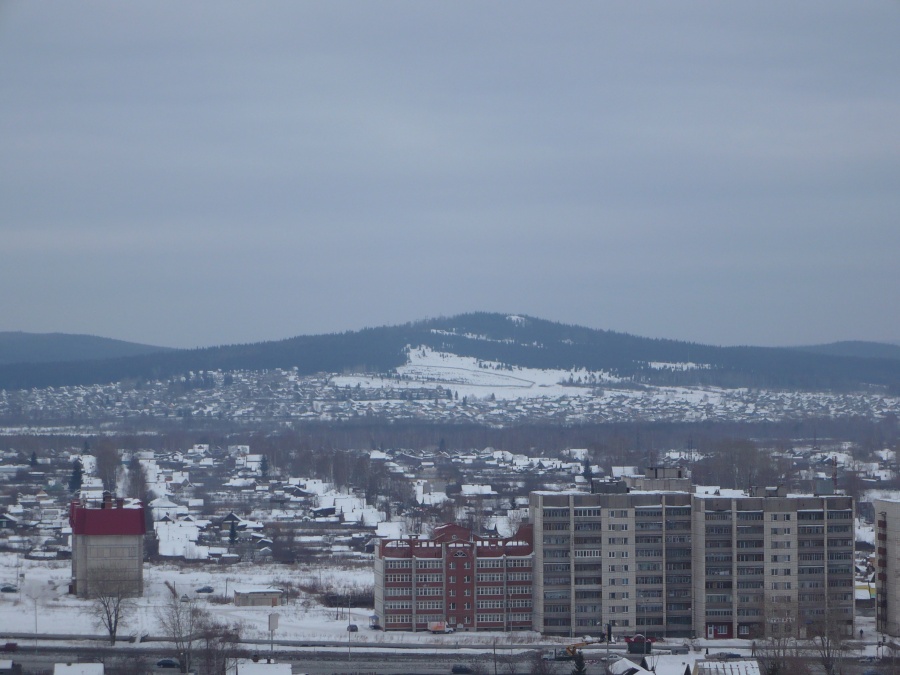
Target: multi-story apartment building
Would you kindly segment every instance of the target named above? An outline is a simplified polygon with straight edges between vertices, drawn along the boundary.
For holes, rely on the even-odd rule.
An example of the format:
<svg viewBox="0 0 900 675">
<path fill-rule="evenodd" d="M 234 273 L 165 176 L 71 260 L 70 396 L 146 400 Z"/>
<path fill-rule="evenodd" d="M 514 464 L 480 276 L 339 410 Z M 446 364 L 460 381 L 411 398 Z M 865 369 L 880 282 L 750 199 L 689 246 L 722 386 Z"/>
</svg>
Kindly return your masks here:
<svg viewBox="0 0 900 675">
<path fill-rule="evenodd" d="M 431 539 L 408 538 L 383 540 L 375 550 L 375 611 L 384 630 L 427 630 L 430 624 L 442 623 L 457 630 L 530 630 L 532 626 L 533 550 L 532 525 L 524 525 L 510 538 L 481 537 L 460 526 L 449 524 L 436 528 Z"/>
<path fill-rule="evenodd" d="M 98 506 L 76 501 L 71 503 L 69 520 L 72 528 L 72 579 L 70 592 L 82 597 L 112 594 L 119 595 L 140 596 L 143 592 L 143 564 L 145 525 L 144 509 L 139 502 L 126 504 L 124 499 L 115 499 L 108 493 L 104 493 L 103 500 Z"/>
<path fill-rule="evenodd" d="M 750 638 L 774 635 L 809 636 L 827 623 L 850 635 L 853 629 L 854 508 L 852 498 L 839 495 L 788 494 L 785 488 L 752 488 L 749 494 L 741 491 L 697 487 L 692 499 L 693 521 L 693 622 L 696 633 L 708 638 Z"/>
<path fill-rule="evenodd" d="M 537 492 L 531 494 L 531 512 L 535 530 L 535 562 L 534 629 L 544 633 L 569 636 L 603 632 L 608 624 L 615 634 L 641 633 L 648 636 L 691 637 L 691 539 L 690 480 L 678 469 L 650 468 L 645 475 L 613 483 L 596 483 L 592 494 L 569 492 Z"/>
<path fill-rule="evenodd" d="M 876 528 L 876 626 L 878 631 L 894 637 L 900 636 L 900 501 L 891 499 L 876 499 L 874 505 Z"/>
<path fill-rule="evenodd" d="M 445 620 L 464 629 L 525 629 L 525 616 L 531 616 L 529 627 L 544 634 L 565 636 L 642 634 L 652 637 L 760 638 L 775 635 L 806 637 L 824 629 L 853 633 L 854 507 L 852 498 L 841 495 L 790 494 L 783 488 L 752 488 L 749 492 L 692 486 L 689 477 L 679 469 L 649 468 L 644 475 L 593 484 L 591 492 L 532 492 L 529 499 L 532 526 L 510 540 L 479 540 L 458 526 L 439 527 L 433 540 L 404 539 L 382 542 L 376 557 L 376 608 L 388 629 L 423 629 L 428 622 Z M 888 548 L 879 550 L 886 577 L 900 554 L 900 504 L 896 503 L 879 524 Z M 900 590 L 884 583 L 878 599 L 896 614 L 900 609 Z M 474 560 L 506 573 L 470 574 L 482 568 Z M 511 565 L 523 566 L 514 583 Z M 460 562 L 473 561 L 460 577 Z M 435 596 L 431 604 L 421 602 L 425 596 Z"/>
</svg>

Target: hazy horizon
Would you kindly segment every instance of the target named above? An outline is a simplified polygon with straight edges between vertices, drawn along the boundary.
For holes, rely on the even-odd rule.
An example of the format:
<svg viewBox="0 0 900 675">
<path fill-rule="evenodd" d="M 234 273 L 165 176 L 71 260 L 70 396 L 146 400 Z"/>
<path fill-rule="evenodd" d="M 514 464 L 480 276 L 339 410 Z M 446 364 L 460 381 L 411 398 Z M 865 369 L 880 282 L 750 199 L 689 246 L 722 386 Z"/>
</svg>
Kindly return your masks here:
<svg viewBox="0 0 900 675">
<path fill-rule="evenodd" d="M 1 331 L 88 334 L 159 346 L 192 347 L 254 342 L 396 324 L 474 311 L 514 313 L 647 337 L 721 345 L 796 346 L 851 340 L 900 343 L 900 136 L 895 132 L 900 114 L 900 5 L 885 1 L 724 4 L 698 1 L 627 3 L 384 3 L 274 2 L 120 3 L 102 0 L 79 3 L 9 1 L 0 5 L 0 201 Z"/>
</svg>

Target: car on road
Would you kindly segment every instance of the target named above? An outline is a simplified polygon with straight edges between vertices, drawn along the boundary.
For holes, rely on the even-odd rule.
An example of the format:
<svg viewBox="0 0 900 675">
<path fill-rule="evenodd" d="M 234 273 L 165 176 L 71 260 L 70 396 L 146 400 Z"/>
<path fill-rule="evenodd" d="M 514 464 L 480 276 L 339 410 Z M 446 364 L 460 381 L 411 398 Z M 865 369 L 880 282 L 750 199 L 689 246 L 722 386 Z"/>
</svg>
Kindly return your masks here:
<svg viewBox="0 0 900 675">
<path fill-rule="evenodd" d="M 347 627 L 347 631 L 352 632 L 358 632 L 358 626 L 355 624 L 349 624 Z"/>
<path fill-rule="evenodd" d="M 7 593 L 17 593 L 19 589 L 15 586 L 11 585 L 2 585 L 4 586 L 0 587 L 0 592 Z"/>
<path fill-rule="evenodd" d="M 161 668 L 180 668 L 180 663 L 177 659 L 171 658 L 163 658 L 156 662 L 156 667 Z"/>
<path fill-rule="evenodd" d="M 451 672 L 456 675 L 468 675 L 474 672 L 470 666 L 462 664 L 456 664 L 451 667 Z"/>
<path fill-rule="evenodd" d="M 195 590 L 196 593 L 201 593 L 206 594 L 213 593 L 215 589 L 211 586 L 207 585 L 206 586 L 202 586 L 196 589 Z"/>
</svg>

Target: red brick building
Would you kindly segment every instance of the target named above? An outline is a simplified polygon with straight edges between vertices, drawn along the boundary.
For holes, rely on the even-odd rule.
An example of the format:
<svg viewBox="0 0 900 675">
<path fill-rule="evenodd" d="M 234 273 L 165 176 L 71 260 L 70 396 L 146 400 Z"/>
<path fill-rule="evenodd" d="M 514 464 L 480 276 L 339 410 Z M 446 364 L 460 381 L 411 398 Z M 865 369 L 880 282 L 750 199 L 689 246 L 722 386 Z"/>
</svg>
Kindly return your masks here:
<svg viewBox="0 0 900 675">
<path fill-rule="evenodd" d="M 376 550 L 375 565 L 375 613 L 384 630 L 429 630 L 429 624 L 443 624 L 458 631 L 489 630 L 532 630 L 533 527 L 522 524 L 516 534 L 507 538 L 478 536 L 462 526 L 447 524 L 435 528 L 432 539 L 411 538 L 382 540 Z"/>
</svg>

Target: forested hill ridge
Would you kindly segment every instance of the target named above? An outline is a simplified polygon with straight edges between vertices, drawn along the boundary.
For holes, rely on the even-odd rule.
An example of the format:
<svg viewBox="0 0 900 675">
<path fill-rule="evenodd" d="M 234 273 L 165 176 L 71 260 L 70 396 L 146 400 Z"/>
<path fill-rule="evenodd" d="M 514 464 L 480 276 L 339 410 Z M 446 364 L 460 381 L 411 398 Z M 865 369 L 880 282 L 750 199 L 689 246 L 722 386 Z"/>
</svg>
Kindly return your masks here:
<svg viewBox="0 0 900 675">
<path fill-rule="evenodd" d="M 896 344 L 861 341 L 844 341 L 820 345 L 797 347 L 798 350 L 837 356 L 849 356 L 861 358 L 880 358 L 900 360 L 900 345 Z"/>
<path fill-rule="evenodd" d="M 126 357 L 170 351 L 171 348 L 148 345 L 90 335 L 55 333 L 36 333 L 16 331 L 0 331 L 0 364 L 27 363 L 44 363 L 62 361 L 75 361 Z"/>
<path fill-rule="evenodd" d="M 48 363 L 8 363 L 0 366 L 0 388 L 7 389 L 156 380 L 205 371 L 296 369 L 299 374 L 360 372 L 389 373 L 407 362 L 409 347 L 428 347 L 434 350 L 512 366 L 545 369 L 582 369 L 640 385 L 687 385 L 841 391 L 864 390 L 900 394 L 900 360 L 892 358 L 867 358 L 830 354 L 795 348 L 720 347 L 662 339 L 651 339 L 616 332 L 563 324 L 526 316 L 489 313 L 470 313 L 447 318 L 437 318 L 396 326 L 387 326 L 334 334 L 302 336 L 277 341 L 186 350 L 159 351 L 131 356 Z"/>
</svg>

